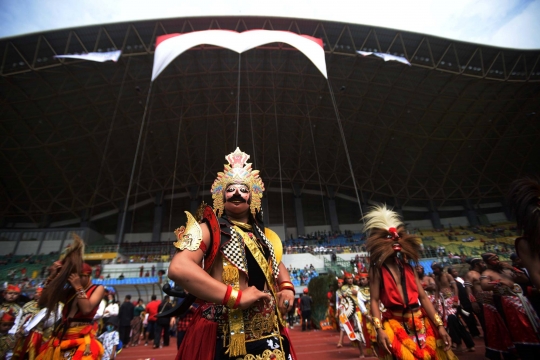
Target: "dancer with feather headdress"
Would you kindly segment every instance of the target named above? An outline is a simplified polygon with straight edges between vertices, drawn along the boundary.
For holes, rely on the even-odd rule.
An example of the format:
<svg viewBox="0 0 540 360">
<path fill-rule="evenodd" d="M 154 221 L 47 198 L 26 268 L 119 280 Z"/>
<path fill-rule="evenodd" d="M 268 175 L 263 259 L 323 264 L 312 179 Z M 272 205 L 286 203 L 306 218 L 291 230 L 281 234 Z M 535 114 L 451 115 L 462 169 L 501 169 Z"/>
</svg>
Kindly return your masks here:
<svg viewBox="0 0 540 360">
<path fill-rule="evenodd" d="M 373 324 L 377 332 L 379 358 L 389 359 L 426 360 L 434 359 L 443 360 L 449 359 L 454 360 L 458 358 L 450 351 L 451 340 L 443 325 L 442 321 L 425 293 L 415 272 L 409 261 L 418 262 L 418 256 L 420 248 L 420 240 L 413 235 L 408 234 L 398 214 L 384 206 L 376 207 L 365 216 L 366 226 L 365 230 L 370 231 L 367 243 L 367 250 L 370 254 L 370 275 L 371 307 L 373 318 Z M 381 302 L 387 310 L 381 314 L 379 306 Z"/>
</svg>

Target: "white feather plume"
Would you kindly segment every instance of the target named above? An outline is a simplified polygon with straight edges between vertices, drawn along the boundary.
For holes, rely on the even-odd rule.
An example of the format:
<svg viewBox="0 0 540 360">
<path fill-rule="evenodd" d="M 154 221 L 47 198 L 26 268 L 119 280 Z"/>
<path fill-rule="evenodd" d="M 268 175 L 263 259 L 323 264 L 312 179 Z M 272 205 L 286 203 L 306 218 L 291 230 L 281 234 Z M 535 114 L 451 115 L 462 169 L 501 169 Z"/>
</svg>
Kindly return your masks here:
<svg viewBox="0 0 540 360">
<path fill-rule="evenodd" d="M 368 231 L 372 229 L 388 229 L 392 227 L 397 229 L 402 223 L 398 214 L 395 212 L 387 208 L 386 205 L 373 207 L 364 217 L 365 223 L 365 231 Z"/>
</svg>

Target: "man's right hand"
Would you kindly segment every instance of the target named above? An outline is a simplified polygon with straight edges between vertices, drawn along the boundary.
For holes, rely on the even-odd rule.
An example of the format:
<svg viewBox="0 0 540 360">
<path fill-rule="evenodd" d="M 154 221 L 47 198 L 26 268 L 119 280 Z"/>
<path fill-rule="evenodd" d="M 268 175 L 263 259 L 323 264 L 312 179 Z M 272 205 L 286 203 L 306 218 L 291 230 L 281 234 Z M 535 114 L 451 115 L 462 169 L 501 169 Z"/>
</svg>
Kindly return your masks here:
<svg viewBox="0 0 540 360">
<path fill-rule="evenodd" d="M 391 350 L 392 346 L 390 340 L 388 336 L 383 329 L 379 328 L 381 329 L 377 329 L 377 339 L 380 347 L 382 347 L 388 354 L 392 354 Z"/>
<path fill-rule="evenodd" d="M 271 294 L 263 292 L 259 290 L 254 286 L 251 286 L 241 291 L 242 293 L 240 301 L 239 308 L 244 310 L 252 306 L 256 301 L 260 301 L 269 302 L 271 301 Z"/>
</svg>

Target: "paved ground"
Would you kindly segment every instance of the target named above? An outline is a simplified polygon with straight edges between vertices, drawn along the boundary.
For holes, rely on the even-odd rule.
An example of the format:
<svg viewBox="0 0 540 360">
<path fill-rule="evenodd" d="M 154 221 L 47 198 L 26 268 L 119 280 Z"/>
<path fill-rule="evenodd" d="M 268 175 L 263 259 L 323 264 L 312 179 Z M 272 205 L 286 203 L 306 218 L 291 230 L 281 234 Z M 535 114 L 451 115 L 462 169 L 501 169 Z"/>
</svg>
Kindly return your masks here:
<svg viewBox="0 0 540 360">
<path fill-rule="evenodd" d="M 302 332 L 299 327 L 295 327 L 291 332 L 292 342 L 299 360 L 328 360 L 332 359 L 343 360 L 347 360 L 358 359 L 358 349 L 352 347 L 346 339 L 344 345 L 341 349 L 335 348 L 339 338 L 338 332 L 328 331 L 312 331 Z M 140 345 L 140 346 L 124 349 L 117 357 L 118 360 L 145 360 L 149 359 L 162 360 L 174 360 L 176 355 L 176 338 L 171 338 L 171 346 L 160 349 L 154 349 Z M 472 353 L 457 353 L 460 360 L 482 360 L 485 348 L 482 340 L 478 339 L 474 341 L 477 343 L 476 352 Z"/>
</svg>

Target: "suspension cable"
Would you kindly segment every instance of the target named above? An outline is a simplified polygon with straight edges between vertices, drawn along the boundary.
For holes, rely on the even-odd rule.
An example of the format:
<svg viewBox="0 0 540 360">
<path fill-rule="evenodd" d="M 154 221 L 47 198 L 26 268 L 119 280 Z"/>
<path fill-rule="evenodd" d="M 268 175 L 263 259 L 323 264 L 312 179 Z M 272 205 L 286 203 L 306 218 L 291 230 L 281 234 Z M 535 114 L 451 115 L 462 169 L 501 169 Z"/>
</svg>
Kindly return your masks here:
<svg viewBox="0 0 540 360">
<path fill-rule="evenodd" d="M 306 108 L 308 119 L 311 137 L 315 156 L 317 175 L 318 175 L 319 183 L 321 194 L 321 199 L 323 207 L 323 212 L 325 221 L 325 225 L 328 225 L 328 222 L 324 200 L 324 193 L 322 185 L 322 181 L 320 173 L 317 153 L 316 149 L 312 123 L 311 122 L 310 113 L 307 100 L 307 95 L 305 98 L 306 106 Z M 305 81 L 304 84 L 305 85 Z"/>
<path fill-rule="evenodd" d="M 327 82 L 336 117 L 339 129 L 343 143 L 346 156 L 348 163 L 351 176 L 353 183 L 356 196 L 360 212 L 362 220 L 365 227 L 365 222 L 361 204 L 356 182 L 349 153 L 343 128 L 334 94 L 332 87 L 328 78 L 327 77 Z"/>
<path fill-rule="evenodd" d="M 284 209 L 283 192 L 282 169 L 281 166 L 280 145 L 279 138 L 279 129 L 277 115 L 277 108 L 275 90 L 275 80 L 274 76 L 273 65 L 271 63 L 272 69 L 272 87 L 273 91 L 274 109 L 275 120 L 276 130 L 277 145 L 278 155 L 278 166 L 279 170 L 280 188 L 281 205 L 282 215 L 282 223 L 286 232 L 285 223 Z M 272 59 L 271 62 L 272 63 Z"/>
<path fill-rule="evenodd" d="M 138 173 L 137 184 L 140 184 L 140 178 L 142 173 L 144 157 L 147 141 L 148 133 L 148 129 L 150 125 L 150 115 L 149 118 L 146 124 L 146 129 L 144 133 L 143 147 L 141 152 L 139 169 Z M 137 208 L 133 209 L 133 213 L 131 221 L 131 225 L 130 229 L 132 233 L 133 231 L 133 226 L 135 218 L 136 209 Z M 132 204 L 136 205 L 137 203 L 139 188 L 137 185 L 135 194 L 134 203 Z"/>
<path fill-rule="evenodd" d="M 239 124 L 240 104 L 240 97 L 241 69 L 241 53 L 239 53 L 238 56 L 238 70 L 237 91 L 237 109 L 236 124 L 235 145 L 235 150 L 238 146 L 239 134 Z"/>
<path fill-rule="evenodd" d="M 128 59 L 122 80 L 112 119 L 110 124 L 109 129 L 106 140 L 105 147 L 103 151 L 103 155 L 101 161 L 100 167 L 98 173 L 96 184 L 90 203 L 90 210 L 94 205 L 102 174 L 102 170 L 104 166 L 111 137 L 119 105 L 128 71 L 131 59 L 129 56 Z"/>
<path fill-rule="evenodd" d="M 202 187 L 204 188 L 206 175 L 206 171 L 207 151 L 208 139 L 209 119 L 209 112 L 210 102 L 208 102 L 207 111 L 206 125 L 205 140 L 205 146 L 203 166 L 203 172 Z M 204 194 L 204 190 L 202 192 L 202 197 L 203 203 L 205 199 Z"/>
<path fill-rule="evenodd" d="M 255 143 L 255 139 L 253 125 L 253 121 L 251 104 L 249 76 L 249 71 L 246 71 L 246 79 L 247 77 L 246 83 L 248 98 L 249 113 L 250 119 L 251 136 L 252 140 L 252 144 L 253 150 L 252 149 L 253 159 L 253 164 L 255 169 L 258 169 L 257 164 L 256 150 Z M 247 58 L 247 56 L 245 60 L 246 62 L 246 70 L 248 70 Z"/>
<path fill-rule="evenodd" d="M 170 234 L 172 231 L 172 220 L 173 206 L 174 198 L 175 186 L 177 167 L 180 140 L 181 130 L 183 119 L 184 110 L 183 106 L 184 102 L 184 96 L 182 96 L 181 115 L 178 128 L 177 137 L 175 157 L 175 161 L 173 174 L 173 178 L 171 194 L 171 201 L 169 215 L 168 233 Z"/>
<path fill-rule="evenodd" d="M 133 182 L 133 179 L 136 167 L 138 155 L 145 123 L 148 106 L 150 100 L 150 96 L 152 88 L 153 82 L 150 82 L 144 111 L 141 125 L 138 140 L 131 173 L 130 178 L 128 189 L 125 200 L 124 205 L 121 224 L 119 233 L 120 235 L 117 241 L 119 247 L 122 241 L 126 218 L 129 199 Z"/>
</svg>

